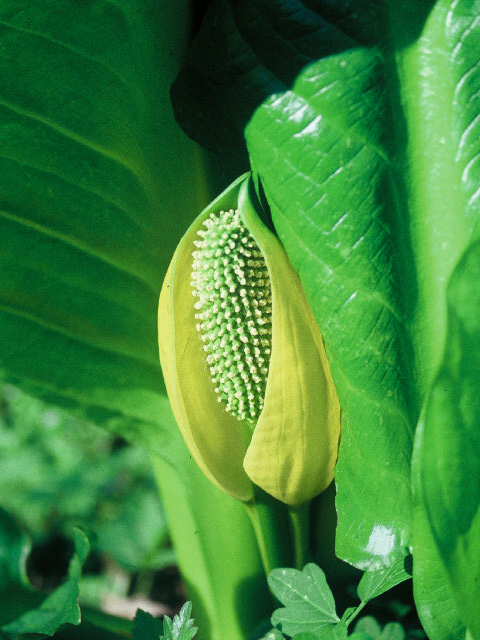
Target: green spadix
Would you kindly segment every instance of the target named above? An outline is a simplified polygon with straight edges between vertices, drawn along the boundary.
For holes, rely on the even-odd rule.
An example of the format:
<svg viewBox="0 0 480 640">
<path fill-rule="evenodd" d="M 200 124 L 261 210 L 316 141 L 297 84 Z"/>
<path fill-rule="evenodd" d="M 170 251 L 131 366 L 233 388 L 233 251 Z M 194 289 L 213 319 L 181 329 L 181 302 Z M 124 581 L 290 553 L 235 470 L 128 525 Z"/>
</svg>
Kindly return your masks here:
<svg viewBox="0 0 480 640">
<path fill-rule="evenodd" d="M 237 180 L 199 215 L 181 240 L 173 257 L 162 288 L 159 306 L 159 335 L 160 357 L 167 390 L 178 425 L 193 456 L 208 478 L 225 492 L 242 501 L 249 501 L 253 496 L 252 482 L 288 505 L 300 505 L 324 490 L 332 481 L 340 429 L 340 409 L 322 339 L 298 278 L 279 240 L 262 222 L 255 210 L 252 179 L 247 174 Z"/>
</svg>

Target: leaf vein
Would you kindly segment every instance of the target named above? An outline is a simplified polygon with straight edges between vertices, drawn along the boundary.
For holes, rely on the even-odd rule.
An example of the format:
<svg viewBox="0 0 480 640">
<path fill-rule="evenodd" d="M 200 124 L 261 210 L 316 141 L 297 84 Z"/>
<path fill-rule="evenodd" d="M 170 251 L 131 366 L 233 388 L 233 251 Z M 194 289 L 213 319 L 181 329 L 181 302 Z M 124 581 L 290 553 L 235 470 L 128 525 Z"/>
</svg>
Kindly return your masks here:
<svg viewBox="0 0 480 640">
<path fill-rule="evenodd" d="M 296 91 L 292 91 L 293 94 L 297 96 L 306 103 L 311 110 L 318 115 L 321 115 L 323 119 L 327 122 L 331 129 L 339 134 L 339 138 L 342 138 L 348 135 L 363 147 L 371 150 L 374 154 L 378 156 L 389 169 L 392 173 L 393 170 L 391 162 L 384 152 L 379 147 L 363 137 L 353 128 L 348 129 L 338 124 L 330 117 L 326 114 L 320 112 L 312 103 L 309 97 L 301 94 Z"/>
<path fill-rule="evenodd" d="M 133 222 L 138 229 L 143 230 L 145 227 L 140 224 L 141 216 L 137 216 L 120 203 L 108 197 L 104 194 L 96 190 L 89 187 L 88 188 L 76 182 L 69 180 L 64 176 L 49 168 L 33 163 L 24 161 L 17 157 L 0 152 L 0 157 L 18 164 L 24 167 L 34 169 L 42 173 L 53 176 L 64 183 L 72 186 L 88 194 L 91 194 L 96 196 L 109 205 L 111 205 L 123 213 L 127 218 Z"/>
<path fill-rule="evenodd" d="M 107 255 L 96 252 L 86 245 L 79 242 L 75 242 L 71 237 L 58 232 L 51 228 L 48 228 L 29 219 L 9 212 L 4 209 L 0 209 L 0 217 L 7 219 L 41 234 L 61 242 L 112 267 L 118 271 L 132 277 L 148 287 L 152 291 L 156 292 L 156 288 L 152 283 L 140 276 L 140 274 L 128 269 L 112 260 Z"/>
<path fill-rule="evenodd" d="M 134 362 L 140 363 L 144 366 L 153 369 L 154 366 L 150 360 L 133 354 L 126 350 L 111 348 L 93 340 L 89 340 L 83 336 L 81 337 L 77 334 L 67 331 L 65 327 L 48 322 L 38 316 L 31 314 L 7 304 L 1 302 L 0 310 L 8 314 L 25 319 L 33 323 L 42 328 L 64 336 L 78 343 L 83 344 L 91 348 L 98 349 L 113 354 L 128 358 Z"/>
<path fill-rule="evenodd" d="M 145 176 L 141 173 L 137 172 L 124 158 L 100 144 L 87 139 L 83 136 L 45 116 L 4 99 L 0 97 L 0 105 L 24 117 L 37 121 L 63 136 L 111 160 L 125 168 L 136 178 L 146 193 L 145 183 Z"/>
<path fill-rule="evenodd" d="M 0 24 L 19 32 L 32 35 L 73 53 L 100 66 L 119 79 L 124 87 L 131 93 L 131 84 L 120 72 L 106 64 L 104 61 L 81 50 L 71 45 L 56 39 L 44 33 L 18 25 L 12 23 L 8 21 L 0 19 Z"/>
</svg>

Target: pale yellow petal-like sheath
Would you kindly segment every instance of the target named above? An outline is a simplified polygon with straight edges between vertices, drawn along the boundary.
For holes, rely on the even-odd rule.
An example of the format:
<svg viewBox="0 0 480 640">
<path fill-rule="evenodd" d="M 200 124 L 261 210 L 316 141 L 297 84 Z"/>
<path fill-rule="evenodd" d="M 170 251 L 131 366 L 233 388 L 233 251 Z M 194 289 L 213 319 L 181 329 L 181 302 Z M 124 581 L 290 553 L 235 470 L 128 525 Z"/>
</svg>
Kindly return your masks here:
<svg viewBox="0 0 480 640">
<path fill-rule="evenodd" d="M 247 501 L 253 497 L 253 487 L 243 468 L 243 460 L 251 434 L 249 427 L 225 411 L 218 402 L 205 361 L 202 341 L 196 329 L 194 302 L 191 285 L 191 279 L 194 245 L 199 227 L 212 211 L 216 211 L 237 205 L 239 188 L 244 179 L 239 179 L 213 202 L 197 217 L 180 242 L 173 257 L 161 291 L 159 307 L 159 337 L 160 357 L 167 391 L 177 423 L 188 446 L 197 463 L 211 481 L 227 493 L 240 500 Z"/>
<path fill-rule="evenodd" d="M 240 195 L 239 206 L 249 230 L 263 252 L 270 275 L 272 291 L 272 349 L 267 382 L 264 408 L 255 427 L 254 433 L 244 461 L 244 467 L 252 481 L 279 500 L 291 505 L 301 504 L 322 492 L 332 481 L 337 454 L 340 426 L 340 408 L 322 338 L 298 278 L 279 240 L 260 221 L 252 206 L 245 186 Z"/>
<path fill-rule="evenodd" d="M 248 502 L 253 496 L 252 481 L 279 500 L 291 505 L 304 503 L 325 489 L 332 480 L 337 451 L 340 428 L 340 409 L 322 339 L 298 278 L 277 238 L 260 220 L 252 203 L 252 184 L 247 174 L 238 179 L 197 217 L 177 247 L 162 288 L 159 307 L 159 334 L 160 356 L 168 393 L 176 419 L 191 453 L 206 475 L 220 488 L 237 499 Z M 269 272 L 272 292 L 272 344 L 263 410 L 255 424 L 232 416 L 218 401 L 205 360 L 202 341 L 197 330 L 191 280 L 194 245 L 198 230 L 210 213 L 231 209 L 239 209 L 245 225 L 262 251 Z"/>
</svg>

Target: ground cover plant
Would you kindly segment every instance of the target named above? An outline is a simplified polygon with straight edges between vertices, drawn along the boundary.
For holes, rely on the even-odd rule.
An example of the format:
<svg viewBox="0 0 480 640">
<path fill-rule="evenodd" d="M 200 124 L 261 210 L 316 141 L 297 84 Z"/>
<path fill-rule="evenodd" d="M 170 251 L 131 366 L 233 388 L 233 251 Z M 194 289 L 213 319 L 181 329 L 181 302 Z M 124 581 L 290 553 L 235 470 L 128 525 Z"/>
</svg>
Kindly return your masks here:
<svg viewBox="0 0 480 640">
<path fill-rule="evenodd" d="M 80 581 L 81 604 L 107 607 L 124 600 L 133 589 L 137 592 L 157 591 L 155 573 L 162 569 L 173 577 L 174 571 L 166 568 L 175 564 L 175 557 L 170 545 L 167 523 L 161 507 L 149 464 L 142 448 L 129 446 L 113 434 L 71 414 L 33 398 L 10 386 L 0 386 L 0 458 L 3 464 L 0 479 L 0 504 L 31 537 L 31 548 L 27 567 L 29 576 L 36 587 L 49 590 L 59 585 L 66 572 L 74 535 L 72 530 L 79 527 L 88 533 L 91 551 Z"/>
<path fill-rule="evenodd" d="M 29 540 L 7 510 L 0 513 L 0 632 L 3 637 L 113 637 L 228 640 L 347 638 L 480 638 L 480 445 L 478 380 L 480 369 L 480 204 L 480 3 L 475 0 L 214 0 L 204 3 L 107 0 L 26 2 L 3 0 L 0 4 L 0 373 L 3 380 L 88 419 L 149 452 L 190 604 L 162 623 L 139 611 L 133 625 L 78 609 L 78 585 L 90 543 L 82 530 L 76 530 L 67 580 L 49 594 L 31 588 L 24 569 Z M 263 291 L 267 313 L 253 303 L 245 363 L 253 379 L 219 373 L 216 361 L 236 334 L 229 316 L 210 316 L 216 300 L 201 292 L 207 267 L 195 267 L 193 251 L 210 251 L 197 234 L 205 218 L 224 209 L 240 212 L 235 232 L 250 248 L 255 286 Z M 392 618 L 355 617 L 403 583 L 412 585 L 414 606 L 424 631 Z M 253 297 L 242 272 L 230 292 L 248 306 Z M 248 391 L 237 398 L 225 378 Z M 210 359 L 201 366 L 202 336 Z M 224 242 L 228 220 L 215 237 Z M 164 377 L 158 360 L 157 329 Z M 164 283 L 157 328 L 157 304 Z"/>
</svg>

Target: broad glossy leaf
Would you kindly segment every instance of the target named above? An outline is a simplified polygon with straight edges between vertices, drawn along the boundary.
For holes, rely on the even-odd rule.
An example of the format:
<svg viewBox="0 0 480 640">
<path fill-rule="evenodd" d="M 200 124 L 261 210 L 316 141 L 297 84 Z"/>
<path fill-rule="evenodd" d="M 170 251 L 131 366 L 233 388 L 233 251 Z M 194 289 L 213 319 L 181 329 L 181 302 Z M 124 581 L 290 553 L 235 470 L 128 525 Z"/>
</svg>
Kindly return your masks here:
<svg viewBox="0 0 480 640">
<path fill-rule="evenodd" d="M 422 418 L 417 427 L 415 438 L 415 445 L 412 458 L 413 500 L 413 536 L 414 542 L 413 589 L 416 608 L 423 627 L 431 640 L 463 640 L 465 636 L 465 627 L 461 620 L 453 596 L 447 573 L 433 535 L 421 489 L 421 482 L 419 472 L 420 458 L 424 450 L 424 436 L 425 426 Z"/>
<path fill-rule="evenodd" d="M 67 580 L 50 594 L 39 592 L 30 585 L 26 576 L 26 559 L 31 545 L 26 535 L 6 512 L 0 508 L 0 635 L 4 634 L 7 639 L 14 638 L 21 634 L 44 634 L 50 637 L 62 625 L 66 623 L 76 624 L 80 623 L 80 610 L 78 605 L 79 583 L 83 564 L 89 551 L 89 543 L 83 532 L 77 529 L 74 533 L 75 552 L 70 562 Z"/>
<path fill-rule="evenodd" d="M 189 35 L 188 3 L 120 2 L 61 2 L 25 3 L 18 0 L 5 0 L 0 7 L 0 297 L 0 374 L 6 379 L 56 402 L 83 409 L 89 417 L 135 440 L 166 450 L 173 423 L 163 391 L 156 346 L 156 309 L 161 281 L 178 237 L 207 199 L 199 152 L 175 126 L 168 102 L 168 90 Z"/>
<path fill-rule="evenodd" d="M 291 90 L 273 96 L 256 111 L 245 132 L 252 160 L 261 178 L 271 207 L 274 224 L 298 273 L 324 337 L 342 409 L 342 436 L 336 473 L 338 521 L 336 546 L 338 555 L 362 569 L 378 569 L 402 556 L 410 538 L 410 500 L 409 457 L 415 416 L 412 403 L 415 391 L 410 388 L 412 353 L 407 332 L 404 299 L 410 297 L 412 285 L 408 271 L 401 284 L 397 276 L 407 258 L 403 238 L 395 233 L 398 219 L 390 141 L 386 133 L 393 124 L 386 87 L 386 71 L 380 50 L 362 47 L 349 38 L 344 51 L 311 63 L 297 76 Z M 334 42 L 346 38 L 326 22 L 327 32 Z"/>
<path fill-rule="evenodd" d="M 424 506 L 423 518 L 415 544 L 422 545 L 424 529 L 436 547 L 435 554 L 441 564 L 442 573 L 449 578 L 449 591 L 456 605 L 457 615 L 474 638 L 480 637 L 480 506 L 480 431 L 479 427 L 480 405 L 478 382 L 480 375 L 480 297 L 478 287 L 480 275 L 480 240 L 476 240 L 470 246 L 455 269 L 448 288 L 449 316 L 449 327 L 443 362 L 426 404 L 424 422 L 417 438 L 414 472 L 416 479 L 417 498 Z M 430 567 L 426 564 L 419 569 L 426 573 Z M 453 602 L 447 600 L 446 606 L 453 610 Z M 425 597 L 420 594 L 421 605 Z"/>
</svg>

